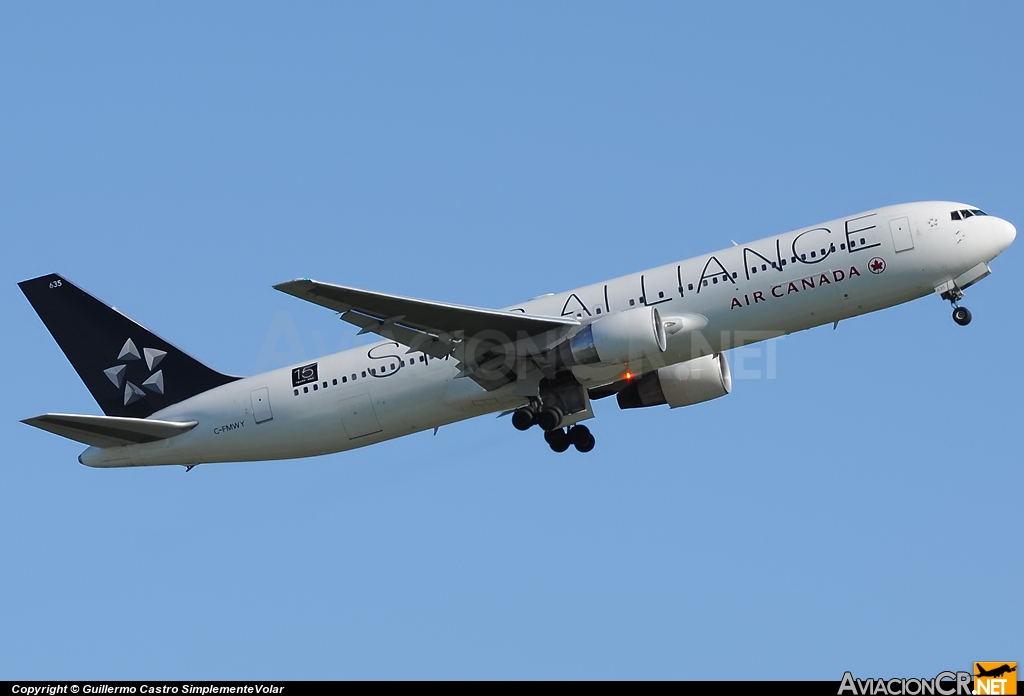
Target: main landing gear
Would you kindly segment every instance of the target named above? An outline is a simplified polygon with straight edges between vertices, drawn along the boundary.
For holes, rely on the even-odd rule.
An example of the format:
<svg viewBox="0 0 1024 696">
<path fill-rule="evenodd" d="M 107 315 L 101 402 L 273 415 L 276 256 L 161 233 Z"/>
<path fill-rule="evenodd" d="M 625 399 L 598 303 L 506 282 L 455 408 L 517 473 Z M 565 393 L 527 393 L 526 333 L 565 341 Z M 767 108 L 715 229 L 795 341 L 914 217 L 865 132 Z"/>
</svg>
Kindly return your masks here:
<svg viewBox="0 0 1024 696">
<path fill-rule="evenodd" d="M 574 425 L 567 428 L 560 427 L 564 417 L 561 410 L 556 406 L 547 406 L 538 408 L 538 404 L 532 403 L 515 410 L 512 415 L 512 425 L 519 430 L 524 431 L 536 424 L 544 431 L 544 438 L 552 450 L 559 453 L 567 451 L 572 445 L 580 452 L 588 452 L 594 449 L 596 442 L 588 427 L 581 425 Z"/>
<path fill-rule="evenodd" d="M 581 453 L 590 452 L 594 448 L 596 441 L 586 425 L 575 425 L 566 429 L 558 428 L 545 432 L 544 438 L 552 450 L 559 453 L 564 452 L 572 445 Z"/>
<path fill-rule="evenodd" d="M 563 412 L 556 406 L 547 406 L 538 408 L 538 405 L 531 404 L 521 407 L 512 413 L 512 423 L 515 428 L 521 431 L 527 430 L 535 424 L 540 426 L 542 430 L 549 431 L 558 428 L 564 417 Z"/>
</svg>

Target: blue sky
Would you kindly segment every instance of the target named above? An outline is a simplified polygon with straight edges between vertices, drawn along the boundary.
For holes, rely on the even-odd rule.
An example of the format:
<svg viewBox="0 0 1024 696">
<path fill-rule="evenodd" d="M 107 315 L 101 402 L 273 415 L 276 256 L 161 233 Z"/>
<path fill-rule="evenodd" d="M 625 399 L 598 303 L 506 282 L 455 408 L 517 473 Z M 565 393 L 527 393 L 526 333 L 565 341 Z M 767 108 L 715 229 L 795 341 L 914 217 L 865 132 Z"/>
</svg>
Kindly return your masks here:
<svg viewBox="0 0 1024 696">
<path fill-rule="evenodd" d="M 838 678 L 848 669 L 860 676 L 929 676 L 979 660 L 1024 660 L 1021 625 L 1020 395 L 1023 391 L 1019 240 L 964 300 L 976 319 L 965 330 L 936 297 L 794 336 L 730 359 L 744 369 L 730 397 L 687 409 L 623 412 L 604 400 L 597 405 L 594 453 L 554 455 L 536 434 L 487 417 L 352 452 L 301 461 L 98 471 L 77 464 L 78 445 L 17 422 L 44 412 L 99 412 L 15 283 L 56 270 L 219 370 L 247 374 L 357 344 L 354 328 L 269 286 L 299 276 L 459 303 L 498 307 L 878 206 L 927 198 L 965 201 L 1022 226 L 1022 7 L 1015 3 L 675 3 L 588 3 L 4 4 L 0 13 L 0 301 L 5 322 L 0 482 L 0 678 Z"/>
</svg>

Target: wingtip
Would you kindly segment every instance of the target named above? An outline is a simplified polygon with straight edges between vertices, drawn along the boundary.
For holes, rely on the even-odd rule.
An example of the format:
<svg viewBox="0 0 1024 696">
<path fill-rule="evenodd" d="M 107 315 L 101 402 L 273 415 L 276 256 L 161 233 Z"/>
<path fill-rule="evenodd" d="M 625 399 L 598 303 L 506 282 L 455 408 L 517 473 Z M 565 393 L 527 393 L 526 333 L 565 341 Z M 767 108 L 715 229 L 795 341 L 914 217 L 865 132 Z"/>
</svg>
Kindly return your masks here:
<svg viewBox="0 0 1024 696">
<path fill-rule="evenodd" d="M 283 292 L 288 292 L 289 289 L 300 284 L 308 284 L 312 282 L 310 278 L 306 277 L 302 278 L 298 278 L 272 285 L 272 288 Z"/>
</svg>

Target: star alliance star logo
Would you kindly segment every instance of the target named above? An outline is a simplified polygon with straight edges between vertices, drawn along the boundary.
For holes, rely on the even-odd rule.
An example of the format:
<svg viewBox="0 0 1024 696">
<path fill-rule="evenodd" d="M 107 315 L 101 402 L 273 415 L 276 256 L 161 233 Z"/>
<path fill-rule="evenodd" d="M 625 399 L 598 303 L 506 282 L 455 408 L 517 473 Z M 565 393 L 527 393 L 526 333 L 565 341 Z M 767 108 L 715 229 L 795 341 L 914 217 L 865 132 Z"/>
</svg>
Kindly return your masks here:
<svg viewBox="0 0 1024 696">
<path fill-rule="evenodd" d="M 103 372 L 118 389 L 124 388 L 124 405 L 126 406 L 146 396 L 144 389 L 159 395 L 164 394 L 164 381 L 162 370 L 153 371 L 167 355 L 166 351 L 150 348 L 144 348 L 141 355 L 131 338 L 127 338 L 117 358 L 122 363 L 106 369 Z M 142 360 L 143 356 L 149 370 L 152 374 L 138 386 L 125 378 L 129 362 Z"/>
</svg>

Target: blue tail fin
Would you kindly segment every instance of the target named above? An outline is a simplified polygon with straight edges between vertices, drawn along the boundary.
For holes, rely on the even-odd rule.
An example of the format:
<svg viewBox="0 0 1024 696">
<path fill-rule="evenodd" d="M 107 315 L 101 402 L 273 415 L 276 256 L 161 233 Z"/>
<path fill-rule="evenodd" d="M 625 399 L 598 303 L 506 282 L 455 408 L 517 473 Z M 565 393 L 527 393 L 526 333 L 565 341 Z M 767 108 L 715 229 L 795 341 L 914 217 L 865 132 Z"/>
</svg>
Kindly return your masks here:
<svg viewBox="0 0 1024 696">
<path fill-rule="evenodd" d="M 105 414 L 111 416 L 145 418 L 166 407 L 213 388 L 239 379 L 215 371 L 163 340 L 118 311 L 104 304 L 59 275 L 51 274 L 22 282 L 19 286 Z"/>
</svg>

